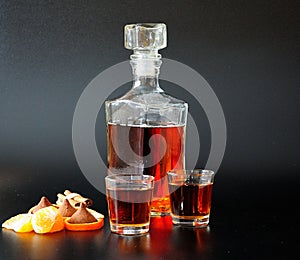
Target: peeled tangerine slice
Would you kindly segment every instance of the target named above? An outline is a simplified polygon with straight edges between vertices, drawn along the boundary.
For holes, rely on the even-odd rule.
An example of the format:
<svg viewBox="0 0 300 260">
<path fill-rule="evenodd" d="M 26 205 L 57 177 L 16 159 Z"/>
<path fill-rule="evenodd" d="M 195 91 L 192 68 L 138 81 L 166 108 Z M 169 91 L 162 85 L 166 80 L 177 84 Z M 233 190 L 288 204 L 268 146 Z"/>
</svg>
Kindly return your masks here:
<svg viewBox="0 0 300 260">
<path fill-rule="evenodd" d="M 51 206 L 40 209 L 32 215 L 32 225 L 33 229 L 35 232 L 40 234 L 49 233 L 60 231 L 64 229 L 64 225 L 63 218 L 60 213 L 58 209 L 52 206 Z"/>
<path fill-rule="evenodd" d="M 3 228 L 15 230 L 13 231 L 17 232 L 29 232 L 33 231 L 32 222 L 31 224 L 32 216 L 31 214 L 19 214 L 13 217 L 12 217 L 4 222 L 2 225 Z"/>
</svg>

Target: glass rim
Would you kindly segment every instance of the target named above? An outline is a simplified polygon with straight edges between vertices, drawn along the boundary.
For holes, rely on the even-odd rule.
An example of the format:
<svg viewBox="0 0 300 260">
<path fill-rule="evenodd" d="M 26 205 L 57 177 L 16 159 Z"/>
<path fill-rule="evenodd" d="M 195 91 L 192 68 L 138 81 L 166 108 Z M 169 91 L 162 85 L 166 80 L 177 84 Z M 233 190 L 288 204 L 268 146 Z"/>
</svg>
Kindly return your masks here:
<svg viewBox="0 0 300 260">
<path fill-rule="evenodd" d="M 170 175 L 202 175 L 214 176 L 215 174 L 215 172 L 211 170 L 207 169 L 173 169 L 175 170 L 168 171 L 167 174 Z"/>
<path fill-rule="evenodd" d="M 154 177 L 150 175 L 147 175 L 135 173 L 117 173 L 119 174 L 114 174 L 106 176 L 105 179 L 106 180 L 114 182 L 121 181 L 127 182 L 134 181 L 148 181 L 146 180 L 154 181 Z M 132 176 L 136 177 L 137 176 L 142 177 L 142 179 L 136 180 L 132 179 L 128 179 L 116 178 L 119 177 L 127 177 L 125 176 L 129 177 Z"/>
</svg>

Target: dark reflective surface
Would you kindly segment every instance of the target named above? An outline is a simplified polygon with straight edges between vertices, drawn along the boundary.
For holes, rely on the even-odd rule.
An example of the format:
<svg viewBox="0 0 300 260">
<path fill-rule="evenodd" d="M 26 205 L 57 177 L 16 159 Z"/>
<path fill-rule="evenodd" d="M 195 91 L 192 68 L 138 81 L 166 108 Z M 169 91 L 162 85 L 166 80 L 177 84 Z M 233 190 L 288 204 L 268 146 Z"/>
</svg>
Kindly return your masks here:
<svg viewBox="0 0 300 260">
<path fill-rule="evenodd" d="M 88 232 L 73 232 L 65 231 L 44 235 L 35 234 L 34 232 L 26 233 L 16 233 L 12 231 L 3 229 L 1 234 L 3 243 L 3 249 L 4 256 L 10 259 L 16 259 L 22 255 L 26 258 L 31 259 L 59 259 L 67 257 L 74 257 L 82 259 L 88 257 L 93 259 L 99 257 L 106 257 L 116 259 L 138 257 L 152 259 L 158 257 L 171 258 L 175 256 L 179 258 L 183 258 L 187 256 L 205 255 L 209 255 L 209 251 L 213 244 L 211 239 L 210 228 L 194 229 L 183 229 L 179 227 L 173 227 L 170 217 L 159 217 L 151 219 L 151 230 L 148 234 L 136 236 L 121 236 L 110 232 L 107 218 L 105 227 L 101 230 Z"/>
<path fill-rule="evenodd" d="M 44 170 L 43 178 L 36 180 L 34 172 L 28 172 L 24 170 L 0 169 L 0 173 L 4 173 L 0 180 L 1 187 L 0 206 L 1 210 L 0 219 L 1 224 L 10 217 L 23 212 L 27 212 L 29 208 L 39 201 L 40 197 L 44 195 L 48 197 L 51 202 L 55 202 L 57 193 L 63 191 L 66 187 L 73 191 L 76 191 L 94 200 L 93 208 L 105 215 L 105 225 L 100 231 L 78 232 L 65 231 L 44 235 L 39 235 L 32 232 L 23 234 L 3 229 L 0 233 L 0 259 L 117 259 L 213 259 L 255 259 L 275 257 L 286 259 L 285 258 L 296 253 L 297 241 L 293 238 L 298 236 L 299 232 L 298 224 L 300 217 L 295 208 L 298 204 L 298 179 L 291 176 L 288 180 L 284 178 L 254 179 L 251 174 L 244 174 L 242 179 L 238 174 L 230 174 L 225 171 L 219 171 L 216 177 L 213 189 L 210 227 L 197 229 L 177 227 L 173 225 L 170 217 L 151 218 L 150 231 L 147 235 L 133 236 L 122 236 L 110 233 L 105 196 L 97 191 L 92 189 L 90 184 L 82 178 L 80 171 L 69 171 L 73 173 L 66 176 L 65 172 L 49 168 Z M 59 178 L 52 178 L 51 175 L 54 171 Z"/>
<path fill-rule="evenodd" d="M 231 259 L 256 259 L 274 257 L 284 258 L 294 254 L 296 242 L 292 237 L 297 234 L 295 216 L 291 216 L 288 221 L 282 221 L 283 215 L 275 209 L 281 201 L 277 199 L 275 203 L 266 204 L 264 210 L 260 211 L 260 216 L 255 211 L 260 209 L 258 205 L 249 210 L 249 201 L 243 206 L 236 201 L 235 205 L 228 204 L 224 207 L 213 207 L 211 222 L 210 226 L 206 228 L 184 228 L 172 225 L 171 217 L 160 217 L 152 218 L 150 232 L 144 235 L 134 236 L 121 236 L 110 232 L 108 219 L 105 217 L 105 225 L 100 231 L 78 232 L 65 231 L 44 235 L 40 235 L 33 232 L 23 234 L 3 229 L 0 233 L 1 243 L 0 259 L 190 259 L 223 259 L 227 257 Z M 217 196 L 214 201 L 216 206 L 220 201 Z M 229 202 L 223 199 L 224 204 Z"/>
</svg>

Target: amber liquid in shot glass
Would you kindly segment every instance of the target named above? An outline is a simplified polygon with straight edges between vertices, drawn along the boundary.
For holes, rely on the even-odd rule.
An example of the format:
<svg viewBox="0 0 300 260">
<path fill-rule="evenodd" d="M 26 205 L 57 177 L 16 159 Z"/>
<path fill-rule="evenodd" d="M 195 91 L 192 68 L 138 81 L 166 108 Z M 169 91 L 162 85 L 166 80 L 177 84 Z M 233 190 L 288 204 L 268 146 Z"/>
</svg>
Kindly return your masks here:
<svg viewBox="0 0 300 260">
<path fill-rule="evenodd" d="M 149 221 L 150 213 L 151 200 L 153 189 L 132 189 L 128 190 L 128 189 L 117 188 L 115 189 L 107 189 L 107 198 L 110 215 L 110 220 L 113 225 L 130 225 L 134 226 L 143 225 Z M 142 202 L 135 202 L 135 198 L 139 197 Z"/>
<path fill-rule="evenodd" d="M 200 171 L 202 172 L 196 171 L 191 173 L 188 171 L 182 170 L 175 173 L 168 173 L 169 181 L 170 200 L 171 204 L 172 219 L 174 224 L 179 224 L 187 226 L 203 227 L 208 225 L 209 221 L 211 202 L 213 183 L 213 172 L 209 171 Z"/>
<path fill-rule="evenodd" d="M 123 175 L 115 175 L 106 177 L 106 195 L 107 199 L 111 231 L 119 234 L 128 235 L 142 234 L 149 231 L 151 204 L 153 193 L 153 182 L 154 178 L 152 176 L 142 175 L 135 175 L 125 174 Z"/>
</svg>

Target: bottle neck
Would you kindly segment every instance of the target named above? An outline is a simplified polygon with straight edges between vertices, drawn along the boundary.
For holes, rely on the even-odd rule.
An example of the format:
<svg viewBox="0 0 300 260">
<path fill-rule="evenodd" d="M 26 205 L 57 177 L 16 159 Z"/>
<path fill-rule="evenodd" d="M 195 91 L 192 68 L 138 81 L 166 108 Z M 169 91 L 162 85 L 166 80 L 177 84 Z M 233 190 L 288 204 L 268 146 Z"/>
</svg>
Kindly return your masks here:
<svg viewBox="0 0 300 260">
<path fill-rule="evenodd" d="M 163 91 L 159 86 L 159 79 L 158 79 L 160 71 L 160 67 L 162 63 L 161 59 L 161 55 L 156 52 L 147 52 L 135 51 L 133 55 L 131 55 L 131 59 L 130 63 L 132 67 L 133 75 L 133 88 L 143 87 L 144 88 L 148 88 L 156 91 L 163 92 Z"/>
</svg>

